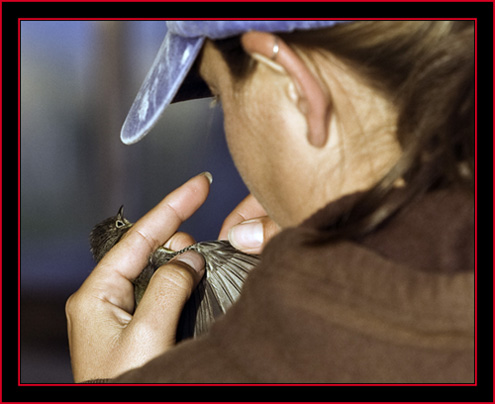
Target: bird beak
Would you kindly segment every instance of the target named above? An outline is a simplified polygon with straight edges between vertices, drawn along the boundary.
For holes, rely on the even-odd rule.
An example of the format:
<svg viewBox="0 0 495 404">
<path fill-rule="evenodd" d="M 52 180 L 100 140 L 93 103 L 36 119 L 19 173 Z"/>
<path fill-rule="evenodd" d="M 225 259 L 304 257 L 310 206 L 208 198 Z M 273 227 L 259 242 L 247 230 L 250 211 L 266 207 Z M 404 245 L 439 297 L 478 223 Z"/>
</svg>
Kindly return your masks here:
<svg viewBox="0 0 495 404">
<path fill-rule="evenodd" d="M 119 210 L 117 216 L 121 218 L 121 219 L 125 216 L 123 215 L 124 209 L 124 205 L 122 205 Z"/>
</svg>

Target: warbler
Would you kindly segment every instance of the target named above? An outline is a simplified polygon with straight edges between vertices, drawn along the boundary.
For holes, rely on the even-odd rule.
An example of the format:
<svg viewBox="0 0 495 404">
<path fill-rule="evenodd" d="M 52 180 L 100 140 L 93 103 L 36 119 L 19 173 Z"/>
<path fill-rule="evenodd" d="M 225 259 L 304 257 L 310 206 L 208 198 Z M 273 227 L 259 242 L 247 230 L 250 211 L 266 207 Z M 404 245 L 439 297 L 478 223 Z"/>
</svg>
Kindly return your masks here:
<svg viewBox="0 0 495 404">
<path fill-rule="evenodd" d="M 249 273 L 259 263 L 259 256 L 244 253 L 234 248 L 228 241 L 219 240 L 196 243 L 179 251 L 173 251 L 162 246 L 150 255 L 148 264 L 133 282 L 134 286 L 135 308 L 138 305 L 152 276 L 156 269 L 177 255 L 189 250 L 193 250 L 201 254 L 205 260 L 205 274 L 187 302 L 182 312 L 177 331 L 176 338 L 177 342 L 187 338 L 196 337 L 207 332 L 214 321 L 225 313 L 239 297 L 244 283 Z M 122 205 L 117 214 L 104 220 L 96 225 L 90 233 L 90 244 L 92 254 L 97 264 L 104 256 L 122 237 L 134 225 L 124 217 Z"/>
</svg>

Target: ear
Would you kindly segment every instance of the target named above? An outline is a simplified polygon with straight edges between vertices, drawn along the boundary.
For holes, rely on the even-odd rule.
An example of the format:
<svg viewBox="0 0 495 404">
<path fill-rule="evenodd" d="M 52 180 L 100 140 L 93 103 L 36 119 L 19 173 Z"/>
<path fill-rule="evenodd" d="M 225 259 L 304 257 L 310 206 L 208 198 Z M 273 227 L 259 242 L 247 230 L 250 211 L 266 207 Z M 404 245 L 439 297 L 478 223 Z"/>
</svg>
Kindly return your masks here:
<svg viewBox="0 0 495 404">
<path fill-rule="evenodd" d="M 305 116 L 308 128 L 308 140 L 314 147 L 323 147 L 328 139 L 328 127 L 330 112 L 330 99 L 320 81 L 308 67 L 298 54 L 293 51 L 283 40 L 269 33 L 255 31 L 251 31 L 242 35 L 241 42 L 245 51 L 259 61 L 278 71 L 285 71 L 292 80 L 293 86 L 291 94 L 299 109 Z"/>
</svg>

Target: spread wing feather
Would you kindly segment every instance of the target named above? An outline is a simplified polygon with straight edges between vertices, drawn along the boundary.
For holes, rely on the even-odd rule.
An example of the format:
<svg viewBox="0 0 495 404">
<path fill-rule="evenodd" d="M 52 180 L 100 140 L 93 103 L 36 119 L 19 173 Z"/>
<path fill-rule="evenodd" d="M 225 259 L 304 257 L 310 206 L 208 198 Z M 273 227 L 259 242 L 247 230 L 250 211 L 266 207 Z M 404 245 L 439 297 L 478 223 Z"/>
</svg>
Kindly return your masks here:
<svg viewBox="0 0 495 404">
<path fill-rule="evenodd" d="M 177 341 L 192 337 L 197 337 L 207 332 L 214 321 L 225 313 L 239 297 L 244 283 L 249 273 L 259 263 L 259 257 L 243 253 L 236 249 L 227 241 L 209 241 L 195 244 L 176 253 L 181 253 L 192 249 L 204 255 L 206 263 L 206 273 L 198 286 L 193 292 L 185 306 L 180 319 L 177 334 Z"/>
</svg>

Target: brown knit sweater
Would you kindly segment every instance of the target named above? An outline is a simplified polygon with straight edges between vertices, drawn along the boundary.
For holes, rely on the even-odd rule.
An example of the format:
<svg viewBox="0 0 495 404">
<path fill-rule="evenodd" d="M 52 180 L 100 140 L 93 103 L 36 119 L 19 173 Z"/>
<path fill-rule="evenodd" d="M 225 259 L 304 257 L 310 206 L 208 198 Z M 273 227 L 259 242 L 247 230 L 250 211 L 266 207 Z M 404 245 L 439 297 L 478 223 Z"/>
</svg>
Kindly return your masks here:
<svg viewBox="0 0 495 404">
<path fill-rule="evenodd" d="M 308 246 L 303 243 L 308 232 L 314 232 L 348 203 L 346 198 L 322 209 L 300 226 L 283 231 L 266 246 L 261 263 L 249 277 L 240 299 L 224 317 L 215 324 L 209 334 L 199 339 L 186 341 L 143 366 L 106 382 L 119 383 L 384 383 L 474 383 L 474 200 L 462 193 L 442 191 L 427 195 L 394 217 L 389 223 L 361 242 L 341 241 L 319 246 Z"/>
</svg>

